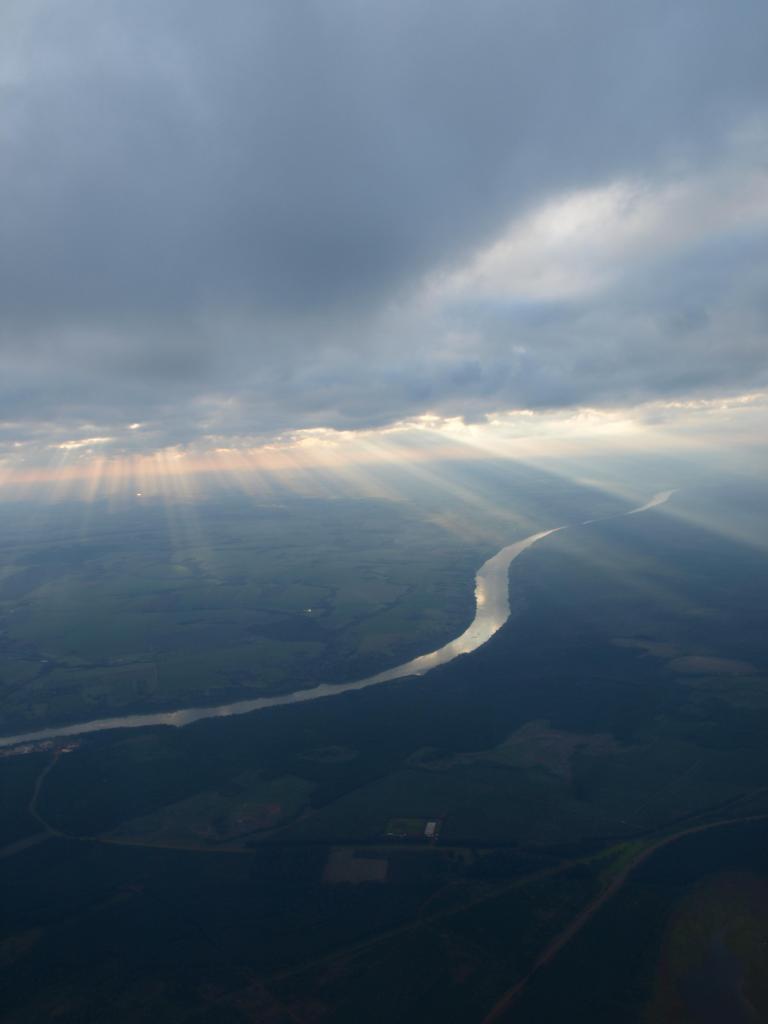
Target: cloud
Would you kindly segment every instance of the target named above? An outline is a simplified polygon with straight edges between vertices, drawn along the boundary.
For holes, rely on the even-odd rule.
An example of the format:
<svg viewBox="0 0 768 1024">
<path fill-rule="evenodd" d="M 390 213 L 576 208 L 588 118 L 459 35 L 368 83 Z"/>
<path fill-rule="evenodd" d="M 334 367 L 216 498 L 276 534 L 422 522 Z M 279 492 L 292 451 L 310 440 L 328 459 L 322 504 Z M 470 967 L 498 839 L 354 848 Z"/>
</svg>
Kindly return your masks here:
<svg viewBox="0 0 768 1024">
<path fill-rule="evenodd" d="M 290 429 L 377 427 L 427 412 L 476 420 L 505 407 L 552 408 L 739 390 L 766 381 L 766 120 L 768 9 L 762 2 L 664 2 L 445 0 L 228 3 L 222 8 L 197 0 L 26 2 L 6 2 L 0 17 L 3 119 L 0 135 L 0 411 L 8 446 L 114 438 L 98 448 L 120 450 L 204 443 L 206 437 L 268 438 Z"/>
</svg>

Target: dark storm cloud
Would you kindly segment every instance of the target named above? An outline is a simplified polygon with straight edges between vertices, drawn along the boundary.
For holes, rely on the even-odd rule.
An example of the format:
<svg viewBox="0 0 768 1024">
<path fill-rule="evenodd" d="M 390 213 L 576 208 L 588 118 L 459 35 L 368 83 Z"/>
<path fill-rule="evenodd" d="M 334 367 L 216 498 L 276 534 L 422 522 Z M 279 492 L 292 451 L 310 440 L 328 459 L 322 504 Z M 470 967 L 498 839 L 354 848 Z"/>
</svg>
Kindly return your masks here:
<svg viewBox="0 0 768 1024">
<path fill-rule="evenodd" d="M 759 302 L 766 256 L 760 239 L 712 237 L 632 281 L 617 280 L 607 294 L 505 307 L 481 299 L 425 317 L 408 309 L 426 275 L 460 265 L 511 221 L 551 196 L 630 177 L 654 184 L 733 160 L 734 144 L 748 164 L 763 161 L 768 7 L 758 2 L 491 2 L 286 2 L 40 2 L 6 3 L 0 16 L 3 121 L 0 127 L 0 420 L 119 432 L 128 421 L 153 421 L 152 443 L 181 443 L 216 431 L 260 435 L 303 426 L 370 426 L 431 409 L 472 417 L 505 404 L 556 405 L 720 386 L 737 387 L 763 372 Z M 444 331 L 465 331 L 464 349 L 447 351 Z"/>
</svg>

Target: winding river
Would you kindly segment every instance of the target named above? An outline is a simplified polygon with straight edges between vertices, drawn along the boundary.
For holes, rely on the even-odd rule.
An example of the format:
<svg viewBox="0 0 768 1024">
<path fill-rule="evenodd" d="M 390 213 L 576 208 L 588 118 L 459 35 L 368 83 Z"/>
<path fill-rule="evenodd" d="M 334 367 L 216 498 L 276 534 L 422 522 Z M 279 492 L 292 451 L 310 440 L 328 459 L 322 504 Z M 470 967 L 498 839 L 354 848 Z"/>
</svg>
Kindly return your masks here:
<svg viewBox="0 0 768 1024">
<path fill-rule="evenodd" d="M 245 714 L 268 708 L 311 701 L 366 688 L 404 677 L 417 677 L 464 654 L 470 653 L 486 643 L 504 624 L 510 616 L 508 571 L 511 563 L 527 549 L 547 536 L 566 528 L 561 526 L 533 534 L 501 549 L 481 566 L 475 577 L 476 614 L 470 626 L 458 637 L 436 650 L 364 679 L 340 684 L 323 684 L 285 694 L 240 701 L 218 706 L 185 708 L 170 712 L 126 715 L 52 727 L 14 736 L 0 737 L 0 748 L 62 737 L 73 736 L 119 728 L 139 728 L 153 726 L 183 727 L 199 720 Z M 581 526 L 642 512 L 665 503 L 674 491 L 659 492 L 645 504 L 623 513 L 584 521 Z"/>
</svg>

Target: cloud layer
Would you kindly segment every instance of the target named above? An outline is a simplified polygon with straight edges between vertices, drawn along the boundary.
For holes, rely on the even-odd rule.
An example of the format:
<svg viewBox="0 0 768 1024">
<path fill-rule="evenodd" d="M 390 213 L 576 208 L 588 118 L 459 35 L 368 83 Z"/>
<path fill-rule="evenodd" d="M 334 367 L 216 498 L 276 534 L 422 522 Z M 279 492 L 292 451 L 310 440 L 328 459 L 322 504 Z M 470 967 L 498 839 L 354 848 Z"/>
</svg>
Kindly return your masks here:
<svg viewBox="0 0 768 1024">
<path fill-rule="evenodd" d="M 20 452 L 96 436 L 116 450 L 256 438 L 307 427 L 370 428 L 428 412 L 473 420 L 502 409 L 609 404 L 749 389 L 766 384 L 768 232 L 767 6 L 762 2 L 678 2 L 444 0 L 229 3 L 11 0 L 0 14 L 0 197 L 0 450 Z"/>
</svg>

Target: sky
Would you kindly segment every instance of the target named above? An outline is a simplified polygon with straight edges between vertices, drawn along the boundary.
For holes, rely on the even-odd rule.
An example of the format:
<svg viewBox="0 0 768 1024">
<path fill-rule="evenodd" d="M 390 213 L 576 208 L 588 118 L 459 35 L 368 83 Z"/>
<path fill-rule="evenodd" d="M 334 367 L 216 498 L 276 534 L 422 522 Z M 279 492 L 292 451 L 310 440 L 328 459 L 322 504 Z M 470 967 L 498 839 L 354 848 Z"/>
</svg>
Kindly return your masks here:
<svg viewBox="0 0 768 1024">
<path fill-rule="evenodd" d="M 696 444 L 698 439 L 753 443 L 768 427 L 768 60 L 768 7 L 763 0 L 386 0 L 162 0 L 3 0 L 0 17 L 0 479 L 41 467 L 65 468 L 128 458 L 198 461 L 245 453 L 337 448 L 357 438 L 368 452 L 402 431 L 514 453 L 517 446 L 578 443 L 608 435 Z"/>
</svg>

